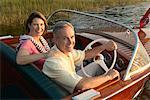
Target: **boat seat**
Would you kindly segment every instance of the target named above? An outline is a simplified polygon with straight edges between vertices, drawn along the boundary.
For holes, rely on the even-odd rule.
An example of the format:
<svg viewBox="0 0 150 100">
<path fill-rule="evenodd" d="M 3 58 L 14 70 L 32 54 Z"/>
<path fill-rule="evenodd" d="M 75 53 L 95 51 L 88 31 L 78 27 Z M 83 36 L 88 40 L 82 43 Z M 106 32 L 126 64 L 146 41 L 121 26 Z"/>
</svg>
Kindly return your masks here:
<svg viewBox="0 0 150 100">
<path fill-rule="evenodd" d="M 36 68 L 32 65 L 31 64 L 25 65 L 18 65 L 16 62 L 16 54 L 15 50 L 11 47 L 0 41 L 1 50 L 0 48 L 1 57 L 2 56 L 4 56 L 6 60 L 4 61 L 8 61 L 6 62 L 11 64 L 10 68 L 11 67 L 14 67 L 18 73 L 19 73 L 23 76 L 22 77 L 26 79 L 28 83 L 32 84 L 32 85 L 37 87 L 37 89 L 46 95 L 46 97 L 55 99 L 59 99 L 70 94 L 69 92 L 59 85 L 49 78 Z"/>
</svg>

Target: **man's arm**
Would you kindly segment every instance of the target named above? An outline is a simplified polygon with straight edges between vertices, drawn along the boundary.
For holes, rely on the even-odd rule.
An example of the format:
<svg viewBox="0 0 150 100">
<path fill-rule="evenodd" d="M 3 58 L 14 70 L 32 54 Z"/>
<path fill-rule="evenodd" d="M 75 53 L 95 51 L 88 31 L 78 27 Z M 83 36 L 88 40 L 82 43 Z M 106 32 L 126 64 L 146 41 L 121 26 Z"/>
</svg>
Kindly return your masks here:
<svg viewBox="0 0 150 100">
<path fill-rule="evenodd" d="M 117 47 L 117 46 L 115 42 L 111 40 L 107 42 L 106 42 L 103 44 L 99 46 L 92 48 L 94 49 L 88 50 L 85 52 L 85 60 L 92 58 L 96 56 L 100 53 L 106 49 L 106 50 L 111 51 L 118 48 Z"/>
<path fill-rule="evenodd" d="M 113 69 L 114 70 L 110 70 L 106 75 L 102 75 L 94 77 L 84 77 L 80 80 L 76 86 L 74 91 L 82 90 L 91 89 L 89 88 L 94 88 L 104 83 L 117 77 L 119 77 L 119 72 Z"/>
</svg>

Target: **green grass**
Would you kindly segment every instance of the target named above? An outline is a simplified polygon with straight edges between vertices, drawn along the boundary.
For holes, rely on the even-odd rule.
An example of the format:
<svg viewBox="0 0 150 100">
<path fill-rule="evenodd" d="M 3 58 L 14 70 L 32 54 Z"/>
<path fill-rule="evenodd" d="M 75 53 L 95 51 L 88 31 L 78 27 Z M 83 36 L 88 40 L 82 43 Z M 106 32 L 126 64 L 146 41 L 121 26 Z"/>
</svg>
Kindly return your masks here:
<svg viewBox="0 0 150 100">
<path fill-rule="evenodd" d="M 0 0 L 0 35 L 6 35 L 10 34 L 13 35 L 18 35 L 25 32 L 24 25 L 25 22 L 29 15 L 32 11 L 37 10 L 41 12 L 46 16 L 53 12 L 55 10 L 64 8 L 68 9 L 72 9 L 82 11 L 89 11 L 100 12 L 102 9 L 109 8 L 116 6 L 123 6 L 137 3 L 145 1 L 149 1 L 147 0 Z"/>
</svg>

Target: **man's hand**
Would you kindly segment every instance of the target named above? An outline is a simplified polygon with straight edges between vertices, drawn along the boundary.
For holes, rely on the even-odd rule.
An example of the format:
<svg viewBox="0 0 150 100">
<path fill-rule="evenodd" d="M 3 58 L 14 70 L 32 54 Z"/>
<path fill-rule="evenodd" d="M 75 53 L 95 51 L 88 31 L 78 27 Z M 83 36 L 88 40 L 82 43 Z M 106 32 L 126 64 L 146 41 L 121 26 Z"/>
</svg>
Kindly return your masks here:
<svg viewBox="0 0 150 100">
<path fill-rule="evenodd" d="M 106 50 L 108 51 L 112 51 L 117 49 L 117 44 L 113 41 L 111 40 L 103 44 L 104 45 Z"/>
<path fill-rule="evenodd" d="M 114 69 L 110 69 L 112 70 L 109 70 L 107 74 L 105 75 L 109 77 L 107 78 L 110 80 L 112 80 L 117 77 L 119 78 L 120 76 L 118 71 Z"/>
</svg>

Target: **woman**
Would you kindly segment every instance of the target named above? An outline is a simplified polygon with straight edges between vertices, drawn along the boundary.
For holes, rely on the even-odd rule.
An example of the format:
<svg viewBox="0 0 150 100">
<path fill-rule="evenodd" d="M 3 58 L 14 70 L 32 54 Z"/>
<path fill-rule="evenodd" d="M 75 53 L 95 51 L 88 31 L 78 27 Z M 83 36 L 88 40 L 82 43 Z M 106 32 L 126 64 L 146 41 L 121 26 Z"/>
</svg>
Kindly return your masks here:
<svg viewBox="0 0 150 100">
<path fill-rule="evenodd" d="M 26 25 L 27 34 L 25 35 L 20 36 L 20 42 L 16 49 L 17 49 L 17 55 L 16 60 L 17 64 L 22 64 L 20 65 L 28 64 L 33 62 L 36 66 L 37 65 L 41 70 L 44 63 L 45 59 L 51 55 L 50 52 L 50 48 L 48 44 L 44 38 L 42 36 L 47 30 L 48 25 L 47 24 L 46 18 L 41 13 L 37 11 L 36 11 L 32 13 L 31 14 L 28 19 Z"/>
</svg>

